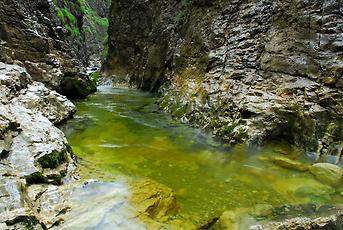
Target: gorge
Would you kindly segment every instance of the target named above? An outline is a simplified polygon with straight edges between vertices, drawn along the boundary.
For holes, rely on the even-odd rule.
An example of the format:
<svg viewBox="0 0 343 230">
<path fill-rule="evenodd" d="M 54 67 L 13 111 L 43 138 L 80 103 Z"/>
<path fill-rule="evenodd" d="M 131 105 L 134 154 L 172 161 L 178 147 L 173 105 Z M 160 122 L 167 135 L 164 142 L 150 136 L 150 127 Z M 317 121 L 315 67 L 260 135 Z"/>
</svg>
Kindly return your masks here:
<svg viewBox="0 0 343 230">
<path fill-rule="evenodd" d="M 303 1 L 297 0 L 282 1 L 276 0 L 248 1 L 236 0 L 111 0 L 33 0 L 0 0 L 0 229 L 343 229 L 343 173 L 341 159 L 343 150 L 343 2 L 335 0 Z"/>
</svg>

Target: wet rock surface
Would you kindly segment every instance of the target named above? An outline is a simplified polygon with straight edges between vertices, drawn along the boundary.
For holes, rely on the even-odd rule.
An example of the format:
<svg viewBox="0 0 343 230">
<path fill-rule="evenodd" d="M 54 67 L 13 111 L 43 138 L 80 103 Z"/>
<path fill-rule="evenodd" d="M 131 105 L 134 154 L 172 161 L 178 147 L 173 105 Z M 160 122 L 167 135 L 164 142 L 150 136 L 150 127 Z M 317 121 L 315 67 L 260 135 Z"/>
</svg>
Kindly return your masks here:
<svg viewBox="0 0 343 230">
<path fill-rule="evenodd" d="M 271 223 L 267 224 L 263 227 L 259 226 L 251 229 L 275 229 L 279 230 L 286 229 L 307 229 L 311 230 L 328 229 L 342 229 L 343 227 L 343 218 L 342 213 L 339 214 L 327 217 L 312 218 L 295 218 L 284 221 L 285 222 Z"/>
<path fill-rule="evenodd" d="M 312 165 L 309 169 L 312 174 L 319 180 L 324 183 L 328 184 L 332 186 L 337 186 L 341 184 L 343 179 L 343 170 L 339 167 L 336 165 L 328 163 L 318 163 L 313 165 Z"/>
<path fill-rule="evenodd" d="M 147 179 L 135 180 L 117 179 L 112 182 L 90 181 L 85 182 L 83 185 L 74 187 L 71 192 L 71 211 L 65 217 L 65 222 L 53 229 L 86 229 L 90 228 L 99 229 L 126 229 L 130 230 L 141 229 L 197 229 L 195 226 L 185 220 L 179 220 L 173 216 L 177 213 L 177 205 L 175 195 L 171 189 L 154 181 Z"/>
<path fill-rule="evenodd" d="M 107 75 L 113 75 L 116 83 L 123 80 L 142 89 L 155 91 L 160 88 L 161 97 L 160 106 L 174 115 L 199 126 L 208 128 L 231 144 L 246 142 L 253 146 L 276 140 L 286 140 L 306 152 L 322 155 L 331 154 L 339 157 L 342 153 L 343 96 L 342 87 L 342 4 L 338 1 L 258 1 L 169 1 L 159 2 L 149 1 L 124 1 L 113 1 L 110 14 L 109 53 L 104 69 Z"/>
<path fill-rule="evenodd" d="M 41 83 L 33 81 L 26 69 L 19 66 L 0 63 L 0 85 L 1 89 L 0 114 L 0 124 L 1 132 L 0 149 L 1 153 L 0 164 L 1 168 L 0 173 L 0 200 L 0 223 L 7 229 L 16 229 L 34 227 L 38 229 L 43 228 L 49 228 L 60 221 L 60 216 L 67 207 L 65 189 L 61 185 L 68 181 L 73 179 L 74 161 L 71 157 L 71 150 L 62 131 L 55 127 L 53 123 L 58 123 L 72 116 L 75 111 L 75 106 L 65 97 L 47 88 Z"/>
<path fill-rule="evenodd" d="M 311 230 L 320 229 L 342 229 L 343 225 L 342 212 L 342 207 L 338 206 L 337 207 L 324 205 L 320 206 L 316 206 L 315 204 L 302 204 L 300 205 L 285 205 L 278 207 L 274 207 L 266 205 L 262 205 L 249 208 L 243 208 L 224 212 L 211 229 L 218 230 L 250 229 L 254 230 L 275 229 L 307 229 Z"/>
</svg>

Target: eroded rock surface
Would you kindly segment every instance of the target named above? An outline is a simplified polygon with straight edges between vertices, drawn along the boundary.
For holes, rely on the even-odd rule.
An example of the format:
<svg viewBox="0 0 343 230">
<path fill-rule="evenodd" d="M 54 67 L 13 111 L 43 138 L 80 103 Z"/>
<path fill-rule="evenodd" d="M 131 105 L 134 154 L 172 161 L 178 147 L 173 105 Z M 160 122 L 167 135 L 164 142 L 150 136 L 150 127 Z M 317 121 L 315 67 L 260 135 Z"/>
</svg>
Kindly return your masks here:
<svg viewBox="0 0 343 230">
<path fill-rule="evenodd" d="M 161 107 L 177 116 L 200 126 L 212 129 L 215 134 L 221 136 L 231 144 L 246 142 L 252 145 L 258 145 L 275 140 L 285 140 L 305 151 L 322 155 L 330 154 L 338 156 L 342 154 L 343 126 L 343 82 L 342 37 L 343 31 L 342 4 L 338 1 L 321 0 L 317 1 L 233 1 L 229 0 L 219 1 L 132 1 L 113 1 L 110 14 L 109 54 L 103 70 L 108 75 L 113 75 L 116 82 L 126 81 L 142 89 L 155 91 L 159 89 L 162 97 Z"/>
<path fill-rule="evenodd" d="M 44 0 L 26 1 L 2 0 L 0 3 L 0 62 L 4 62 L 10 64 L 17 63 L 26 68 L 33 80 L 42 82 L 49 88 L 71 97 L 83 97 L 96 90 L 95 85 L 86 74 L 81 61 L 66 29 L 64 29 L 56 11 L 55 6 L 53 1 Z"/>
<path fill-rule="evenodd" d="M 62 131 L 55 127 L 53 123 L 58 123 L 72 116 L 75 111 L 75 106 L 65 97 L 47 88 L 41 83 L 32 81 L 31 77 L 23 67 L 0 63 L 0 85 L 1 89 L 0 110 L 0 164 L 1 168 L 0 173 L 0 200 L 0 223 L 7 229 L 17 229 L 21 226 L 43 228 L 51 227 L 60 221 L 60 216 L 68 207 L 66 194 L 62 184 L 73 178 L 74 164 L 71 154 L 71 150 Z"/>
</svg>

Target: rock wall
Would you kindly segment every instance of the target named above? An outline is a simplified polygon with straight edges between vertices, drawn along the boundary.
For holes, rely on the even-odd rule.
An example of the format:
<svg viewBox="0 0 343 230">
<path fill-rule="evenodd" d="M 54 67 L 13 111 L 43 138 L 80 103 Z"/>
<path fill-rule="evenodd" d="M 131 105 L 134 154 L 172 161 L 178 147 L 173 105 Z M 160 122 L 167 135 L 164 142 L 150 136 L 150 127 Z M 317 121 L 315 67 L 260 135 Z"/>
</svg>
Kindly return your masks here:
<svg viewBox="0 0 343 230">
<path fill-rule="evenodd" d="M 33 1 L 23 0 L 18 1 L 10 0 L 0 0 L 0 61 L 11 64 L 16 63 L 26 68 L 34 80 L 42 82 L 48 86 L 48 87 L 71 97 L 83 97 L 95 90 L 95 85 L 88 77 L 83 69 L 81 61 L 77 54 L 67 30 L 63 27 L 55 7 L 52 1 L 44 0 L 37 0 Z M 77 23 L 82 25 L 82 15 L 77 19 Z"/>
<path fill-rule="evenodd" d="M 111 2 L 110 0 L 89 0 L 84 2 L 89 10 L 90 8 L 92 12 L 86 15 L 84 22 L 84 30 L 86 42 L 86 47 L 92 59 L 98 60 L 102 60 L 107 53 L 107 41 L 108 19 L 107 19 Z"/>
<path fill-rule="evenodd" d="M 72 152 L 62 131 L 53 126 L 72 116 L 75 111 L 75 106 L 65 97 L 45 87 L 42 83 L 33 81 L 31 77 L 25 69 L 17 65 L 10 65 L 0 62 L 0 229 L 47 229 L 63 220 L 63 215 L 69 207 L 67 201 L 66 190 L 62 185 L 74 180 L 75 163 L 72 157 Z"/>
<path fill-rule="evenodd" d="M 108 20 L 107 18 L 110 5 L 110 0 L 75 0 L 71 1 L 55 0 L 53 2 L 57 15 L 61 22 L 61 26 L 67 31 L 74 49 L 76 52 L 79 59 L 87 66 L 91 64 L 90 61 L 98 61 L 102 58 L 104 50 L 106 43 L 106 38 L 108 26 Z"/>
<path fill-rule="evenodd" d="M 343 147 L 343 15 L 343 2 L 330 0 L 306 1 L 295 0 L 291 1 L 267 0 L 259 1 L 221 0 L 209 1 L 205 0 L 159 1 L 116 0 L 112 2 L 110 14 L 109 43 L 109 54 L 103 69 L 105 74 L 114 78 L 116 82 L 124 81 L 144 90 L 159 91 L 161 96 L 160 103 L 161 107 L 186 121 L 208 128 L 231 144 L 246 142 L 252 145 L 258 145 L 273 141 L 287 141 L 306 152 L 314 153 L 318 155 L 325 154 L 341 155 Z"/>
</svg>

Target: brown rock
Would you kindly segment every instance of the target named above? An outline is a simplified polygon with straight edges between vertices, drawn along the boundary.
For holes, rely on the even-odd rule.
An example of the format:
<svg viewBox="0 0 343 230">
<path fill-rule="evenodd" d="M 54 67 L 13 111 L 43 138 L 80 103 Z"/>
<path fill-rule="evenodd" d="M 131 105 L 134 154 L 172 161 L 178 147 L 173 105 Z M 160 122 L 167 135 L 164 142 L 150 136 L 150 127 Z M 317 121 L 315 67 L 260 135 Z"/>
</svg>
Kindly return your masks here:
<svg viewBox="0 0 343 230">
<path fill-rule="evenodd" d="M 131 201 L 136 208 L 139 213 L 146 214 L 153 219 L 160 220 L 158 219 L 164 218 L 169 215 L 175 214 L 178 210 L 178 206 L 176 202 L 176 198 L 174 192 L 169 188 L 163 185 L 151 180 L 144 180 L 133 184 L 131 187 L 132 192 Z"/>
</svg>

